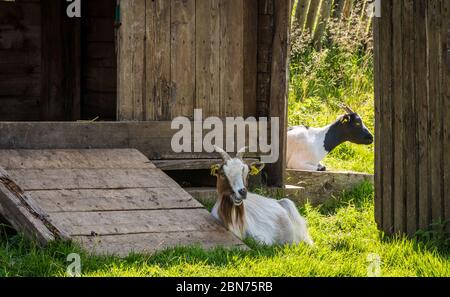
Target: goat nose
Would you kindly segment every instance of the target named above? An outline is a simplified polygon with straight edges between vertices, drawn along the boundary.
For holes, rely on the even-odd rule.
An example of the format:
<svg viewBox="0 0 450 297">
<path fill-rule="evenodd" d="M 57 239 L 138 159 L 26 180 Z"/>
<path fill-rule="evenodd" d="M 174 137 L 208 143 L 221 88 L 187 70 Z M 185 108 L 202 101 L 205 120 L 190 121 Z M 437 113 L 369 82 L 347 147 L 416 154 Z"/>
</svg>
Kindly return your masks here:
<svg viewBox="0 0 450 297">
<path fill-rule="evenodd" d="M 241 196 L 246 196 L 247 192 L 248 191 L 244 188 L 242 189 L 241 189 L 238 191 Z"/>
</svg>

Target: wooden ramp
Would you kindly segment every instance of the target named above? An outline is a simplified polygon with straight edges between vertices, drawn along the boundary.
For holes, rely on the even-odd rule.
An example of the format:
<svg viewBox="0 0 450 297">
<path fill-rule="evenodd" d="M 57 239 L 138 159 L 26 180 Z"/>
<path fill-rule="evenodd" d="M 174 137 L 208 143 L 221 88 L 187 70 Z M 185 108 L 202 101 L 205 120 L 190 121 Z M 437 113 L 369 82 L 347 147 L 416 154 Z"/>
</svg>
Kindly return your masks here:
<svg viewBox="0 0 450 297">
<path fill-rule="evenodd" d="M 114 254 L 124 256 L 132 252 L 151 252 L 173 246 L 199 244 L 206 248 L 218 246 L 243 246 L 242 242 L 226 230 L 194 199 L 174 181 L 157 168 L 139 151 L 131 149 L 87 149 L 85 150 L 0 150 L 0 213 L 18 230 L 44 244 L 56 238 L 73 239 L 90 251 L 97 254 Z"/>
</svg>

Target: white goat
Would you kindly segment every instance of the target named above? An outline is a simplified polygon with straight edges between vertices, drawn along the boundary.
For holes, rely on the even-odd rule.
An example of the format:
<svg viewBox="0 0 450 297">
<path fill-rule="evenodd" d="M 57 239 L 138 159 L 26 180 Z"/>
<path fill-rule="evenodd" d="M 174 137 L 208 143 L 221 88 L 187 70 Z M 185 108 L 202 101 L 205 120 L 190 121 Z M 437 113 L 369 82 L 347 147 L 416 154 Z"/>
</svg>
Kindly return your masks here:
<svg viewBox="0 0 450 297">
<path fill-rule="evenodd" d="M 267 198 L 257 194 L 247 192 L 247 182 L 249 174 L 254 175 L 258 174 L 264 165 L 260 163 L 255 163 L 251 165 L 251 169 L 242 159 L 245 149 L 241 149 L 238 153 L 235 158 L 231 158 L 225 151 L 220 148 L 216 147 L 216 151 L 221 154 L 224 162 L 212 168 L 212 174 L 217 176 L 217 183 L 218 199 L 212 211 L 212 215 L 221 222 L 227 229 L 231 231 L 239 238 L 243 239 L 249 236 L 260 242 L 268 245 L 277 244 L 281 244 L 298 243 L 302 241 L 313 246 L 313 242 L 308 233 L 306 221 L 299 213 L 295 205 L 291 200 L 287 199 L 278 200 Z"/>
<path fill-rule="evenodd" d="M 341 116 L 333 123 L 327 126 L 320 128 L 313 128 L 302 126 L 290 128 L 287 135 L 287 149 L 286 156 L 288 169 L 295 169 L 315 171 L 324 171 L 327 169 L 319 163 L 335 148 L 339 145 L 347 141 L 358 144 L 363 144 L 367 145 L 373 143 L 373 136 L 364 124 L 358 114 L 354 112 L 347 106 L 342 106 L 347 113 Z"/>
</svg>

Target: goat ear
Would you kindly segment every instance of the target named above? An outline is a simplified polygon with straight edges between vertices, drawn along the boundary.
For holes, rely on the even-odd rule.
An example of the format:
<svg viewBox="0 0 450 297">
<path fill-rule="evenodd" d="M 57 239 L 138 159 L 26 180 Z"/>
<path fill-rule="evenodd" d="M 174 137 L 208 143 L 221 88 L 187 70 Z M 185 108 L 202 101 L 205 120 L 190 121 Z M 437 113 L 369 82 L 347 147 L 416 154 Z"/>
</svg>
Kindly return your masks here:
<svg viewBox="0 0 450 297">
<path fill-rule="evenodd" d="M 255 162 L 250 165 L 250 175 L 255 176 L 259 174 L 265 166 L 265 164 L 260 162 Z"/>
<path fill-rule="evenodd" d="M 349 115 L 346 115 L 342 116 L 342 117 L 340 121 L 342 124 L 346 124 L 350 121 L 350 117 Z"/>
<path fill-rule="evenodd" d="M 213 165 L 211 166 L 211 170 L 210 174 L 213 176 L 218 176 L 218 171 L 219 173 L 220 167 L 222 165 L 218 164 Z"/>
</svg>

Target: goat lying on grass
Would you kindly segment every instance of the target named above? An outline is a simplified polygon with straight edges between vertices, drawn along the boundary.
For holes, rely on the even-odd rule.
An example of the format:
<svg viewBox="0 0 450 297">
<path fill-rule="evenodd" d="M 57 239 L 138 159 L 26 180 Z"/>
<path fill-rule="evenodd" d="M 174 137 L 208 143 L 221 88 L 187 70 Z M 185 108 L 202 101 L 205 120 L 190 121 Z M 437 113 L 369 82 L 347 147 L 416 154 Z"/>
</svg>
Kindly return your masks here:
<svg viewBox="0 0 450 297">
<path fill-rule="evenodd" d="M 307 224 L 305 220 L 299 213 L 294 203 L 288 199 L 276 200 L 252 193 L 247 193 L 247 185 L 248 175 L 258 175 L 264 164 L 258 163 L 252 164 L 250 168 L 242 159 L 245 149 L 241 149 L 237 154 L 235 158 L 231 158 L 225 151 L 220 148 L 216 147 L 216 151 L 222 155 L 223 163 L 212 167 L 212 174 L 217 177 L 217 185 L 218 199 L 212 211 L 212 215 L 221 222 L 228 229 L 241 239 L 243 239 L 249 236 L 253 238 L 258 242 L 270 245 L 275 244 L 279 244 L 298 243 L 302 241 L 312 245 L 313 243 L 307 231 Z"/>
<path fill-rule="evenodd" d="M 327 169 L 319 163 L 335 148 L 339 145 L 347 141 L 358 144 L 363 144 L 368 145 L 373 143 L 373 136 L 364 124 L 359 115 L 346 106 L 343 107 L 347 114 L 341 116 L 332 124 L 322 128 L 313 128 L 302 126 L 298 126 L 290 128 L 287 135 L 287 169 L 295 169 L 317 171 L 324 171 Z"/>
</svg>

